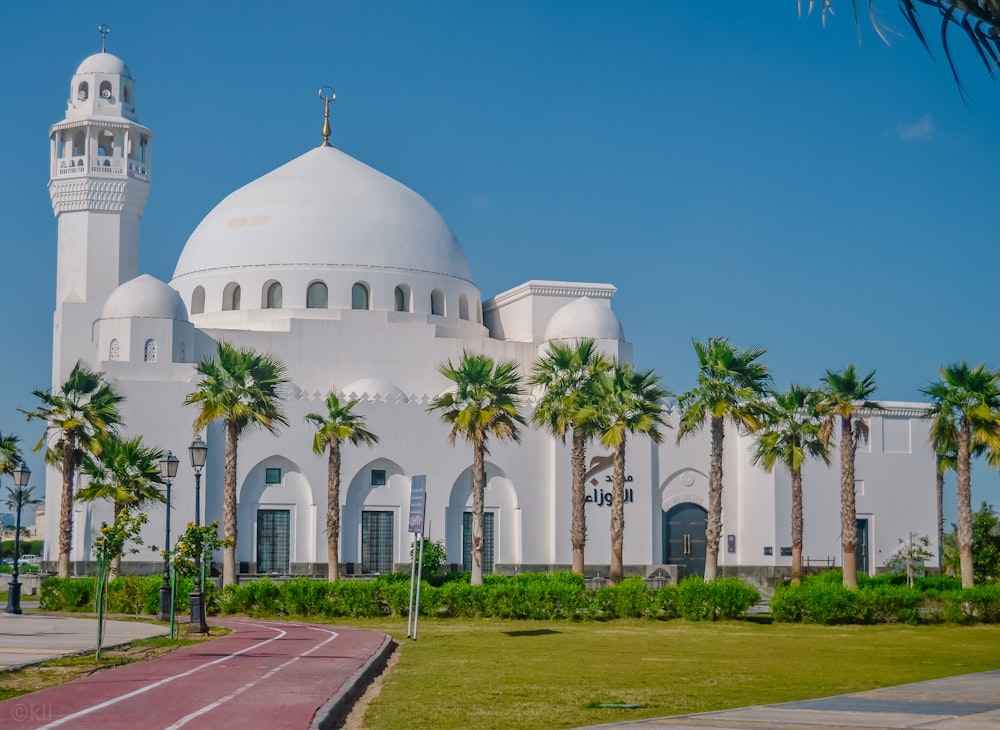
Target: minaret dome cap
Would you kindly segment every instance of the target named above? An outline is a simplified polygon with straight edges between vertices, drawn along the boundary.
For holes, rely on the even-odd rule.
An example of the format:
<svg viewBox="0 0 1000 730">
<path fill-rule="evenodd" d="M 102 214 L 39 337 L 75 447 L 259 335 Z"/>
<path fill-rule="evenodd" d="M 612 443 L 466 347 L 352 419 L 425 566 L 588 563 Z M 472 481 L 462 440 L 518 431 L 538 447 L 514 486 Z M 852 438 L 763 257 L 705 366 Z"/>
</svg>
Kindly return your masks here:
<svg viewBox="0 0 1000 730">
<path fill-rule="evenodd" d="M 81 63 L 76 72 L 76 75 L 94 73 L 113 74 L 125 77 L 132 78 L 129 70 L 123 60 L 112 54 L 104 52 L 91 55 Z"/>
</svg>

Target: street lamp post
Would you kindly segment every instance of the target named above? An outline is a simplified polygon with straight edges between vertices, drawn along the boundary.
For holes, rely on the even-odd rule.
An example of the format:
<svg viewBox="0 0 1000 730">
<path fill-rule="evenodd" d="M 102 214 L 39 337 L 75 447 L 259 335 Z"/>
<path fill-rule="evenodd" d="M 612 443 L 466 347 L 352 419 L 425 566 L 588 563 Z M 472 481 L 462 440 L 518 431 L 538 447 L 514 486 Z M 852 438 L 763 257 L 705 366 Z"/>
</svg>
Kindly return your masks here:
<svg viewBox="0 0 1000 730">
<path fill-rule="evenodd" d="M 23 500 L 24 492 L 18 490 L 16 502 L 14 560 L 12 574 L 12 579 L 9 583 L 8 601 L 5 612 L 12 614 L 21 614 L 22 610 L 20 605 L 21 585 L 19 581 L 19 571 L 21 511 L 24 506 Z M 16 486 L 23 489 L 27 484 L 31 473 L 28 467 L 22 464 L 13 470 L 13 474 Z"/>
<path fill-rule="evenodd" d="M 194 578 L 194 590 L 190 595 L 190 612 L 189 633 L 197 633 L 204 634 L 208 633 L 208 626 L 206 622 L 203 585 L 201 548 L 195 553 L 194 560 L 195 573 Z M 200 490 L 201 472 L 206 462 L 208 447 L 198 434 L 189 447 L 190 462 L 195 474 L 195 526 L 200 528 Z"/>
<path fill-rule="evenodd" d="M 171 610 L 171 595 L 169 570 L 170 560 L 170 532 L 171 484 L 177 472 L 179 461 L 168 449 L 167 453 L 159 462 L 161 476 L 166 484 L 166 534 L 165 538 L 163 580 L 160 589 L 160 596 L 158 620 L 170 620 Z"/>
</svg>

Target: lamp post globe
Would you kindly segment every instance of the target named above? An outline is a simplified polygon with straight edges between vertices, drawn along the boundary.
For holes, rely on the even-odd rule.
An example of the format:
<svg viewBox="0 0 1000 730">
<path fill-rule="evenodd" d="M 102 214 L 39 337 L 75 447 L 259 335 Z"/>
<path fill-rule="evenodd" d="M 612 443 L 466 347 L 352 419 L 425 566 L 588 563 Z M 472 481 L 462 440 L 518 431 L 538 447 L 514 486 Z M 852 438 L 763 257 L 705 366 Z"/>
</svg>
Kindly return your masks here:
<svg viewBox="0 0 1000 730">
<path fill-rule="evenodd" d="M 20 604 L 21 586 L 19 578 L 20 539 L 21 519 L 21 512 L 24 506 L 24 489 L 27 485 L 31 472 L 29 468 L 23 464 L 19 464 L 13 471 L 15 485 L 19 489 L 13 493 L 15 497 L 15 535 L 14 558 L 12 573 L 12 579 L 9 583 L 8 600 L 5 612 L 12 614 L 21 614 L 22 610 Z"/>
<path fill-rule="evenodd" d="M 171 610 L 171 594 L 169 570 L 170 560 L 170 545 L 171 491 L 172 480 L 176 477 L 179 460 L 168 450 L 164 457 L 160 459 L 159 464 L 161 476 L 166 485 L 166 506 L 164 558 L 163 579 L 160 589 L 160 595 L 158 620 L 170 620 Z"/>
</svg>

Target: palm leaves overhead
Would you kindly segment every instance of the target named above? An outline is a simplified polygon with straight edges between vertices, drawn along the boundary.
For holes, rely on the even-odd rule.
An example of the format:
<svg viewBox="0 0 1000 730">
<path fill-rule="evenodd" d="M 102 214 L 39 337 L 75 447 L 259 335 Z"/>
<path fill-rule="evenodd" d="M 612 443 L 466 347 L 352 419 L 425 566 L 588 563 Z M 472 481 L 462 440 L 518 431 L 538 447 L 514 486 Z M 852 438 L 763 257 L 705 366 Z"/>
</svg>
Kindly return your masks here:
<svg viewBox="0 0 1000 730">
<path fill-rule="evenodd" d="M 529 384 L 542 387 L 544 391 L 537 403 L 532 418 L 534 422 L 565 442 L 567 432 L 572 432 L 571 462 L 572 490 L 571 540 L 573 555 L 572 571 L 582 575 L 584 571 L 584 552 L 586 539 L 585 488 L 586 458 L 586 443 L 595 433 L 579 422 L 579 413 L 582 407 L 593 401 L 595 394 L 595 387 L 600 377 L 612 367 L 612 362 L 597 350 L 594 340 L 583 339 L 571 344 L 553 342 L 549 343 L 547 352 L 536 360 Z"/>
<path fill-rule="evenodd" d="M 716 577 L 720 539 L 722 531 L 723 445 L 726 420 L 750 432 L 757 430 L 760 424 L 760 401 L 769 388 L 771 380 L 769 369 L 760 360 L 766 352 L 766 348 L 754 347 L 738 350 L 727 338 L 711 337 L 707 342 L 693 341 L 698 363 L 696 387 L 679 397 L 680 417 L 677 436 L 678 443 L 684 438 L 698 432 L 708 423 L 711 429 L 711 451 L 709 477 L 709 504 L 706 534 L 706 552 L 705 579 L 712 580 Z"/>
<path fill-rule="evenodd" d="M 611 510 L 611 559 L 609 581 L 619 582 L 623 576 L 624 497 L 626 445 L 630 434 L 646 434 L 655 444 L 662 441 L 661 427 L 665 426 L 662 401 L 671 395 L 659 386 L 659 377 L 651 370 L 635 371 L 630 364 L 616 364 L 611 370 L 601 375 L 596 384 L 594 401 L 584 406 L 579 415 L 580 424 L 597 433 L 603 445 L 613 450 L 612 501 Z"/>
<path fill-rule="evenodd" d="M 327 396 L 325 413 L 308 413 L 305 418 L 314 424 L 317 430 L 313 440 L 313 452 L 321 454 L 328 449 L 328 498 L 327 521 L 328 559 L 328 576 L 331 581 L 337 580 L 339 576 L 340 498 L 341 444 L 346 442 L 355 445 L 365 444 L 370 446 L 378 442 L 379 436 L 365 429 L 365 418 L 353 411 L 360 400 L 341 401 L 335 391 Z"/>
<path fill-rule="evenodd" d="M 511 361 L 494 362 L 490 357 L 465 351 L 457 365 L 449 360 L 440 366 L 439 371 L 456 386 L 434 398 L 428 410 L 437 410 L 445 423 L 450 426 L 449 440 L 453 445 L 459 436 L 473 446 L 472 572 L 471 579 L 474 585 L 482 584 L 483 567 L 482 562 L 485 480 L 485 455 L 489 453 L 488 441 L 491 437 L 501 441 L 520 441 L 519 427 L 526 422 L 519 409 L 520 381 L 517 364 Z"/>
<path fill-rule="evenodd" d="M 843 585 L 852 589 L 857 587 L 857 563 L 856 558 L 857 528 L 855 482 L 855 456 L 858 443 L 867 442 L 869 437 L 868 423 L 858 415 L 861 410 L 879 410 L 883 406 L 868 399 L 876 390 L 874 369 L 863 377 L 859 376 L 856 365 L 852 364 L 842 371 L 827 371 L 821 380 L 823 385 L 823 397 L 821 407 L 826 416 L 823 434 L 828 441 L 838 420 L 841 427 L 839 442 L 841 475 L 841 536 L 843 556 Z"/>
<path fill-rule="evenodd" d="M 962 87 L 952 54 L 950 42 L 955 33 L 967 40 L 983 63 L 990 76 L 995 78 L 1000 56 L 1000 2 L 996 0 L 898 0 L 899 10 L 927 52 L 933 55 L 924 30 L 924 24 L 919 9 L 929 9 L 939 17 L 938 28 L 931 27 L 939 36 L 944 53 L 955 81 L 961 93 Z M 875 15 L 873 1 L 867 0 L 868 12 L 873 27 L 883 41 L 889 44 Z M 832 14 L 835 0 L 822 0 L 822 15 L 825 23 L 826 14 Z M 858 0 L 852 0 L 855 22 L 860 32 Z M 809 11 L 813 8 L 816 0 L 809 0 Z M 801 13 L 802 0 L 798 0 Z"/>
<path fill-rule="evenodd" d="M 954 451 L 958 498 L 958 533 L 959 555 L 963 587 L 972 587 L 974 583 L 972 553 L 971 458 L 985 451 L 993 463 L 1000 455 L 1000 374 L 981 364 L 972 368 L 964 361 L 940 368 L 938 372 L 940 379 L 921 390 L 932 402 L 927 414 L 931 420 L 931 438 L 941 456 L 938 468 L 944 468 L 951 446 Z"/>
<path fill-rule="evenodd" d="M 821 396 L 819 392 L 793 383 L 787 391 L 773 394 L 761 412 L 761 427 L 754 456 L 754 463 L 761 464 L 769 473 L 780 462 L 791 474 L 792 510 L 792 580 L 796 585 L 801 579 L 802 572 L 803 518 L 803 490 L 802 467 L 808 458 L 818 458 L 829 464 L 829 452 L 823 430 L 824 420 L 820 411 Z"/>
<path fill-rule="evenodd" d="M 223 583 L 227 585 L 236 583 L 237 495 L 236 487 L 238 442 L 243 433 L 259 428 L 275 433 L 280 425 L 288 425 L 280 404 L 283 397 L 283 384 L 287 382 L 285 366 L 278 358 L 270 354 L 261 354 L 250 348 L 237 348 L 224 341 L 218 341 L 215 356 L 203 359 L 195 369 L 201 377 L 195 390 L 185 398 L 185 405 L 196 405 L 198 411 L 194 424 L 195 431 L 205 429 L 212 421 L 220 420 L 224 422 L 226 431 L 226 455 L 223 503 L 224 537 L 230 541 L 224 550 Z"/>
<path fill-rule="evenodd" d="M 104 380 L 103 373 L 91 370 L 78 361 L 65 382 L 56 390 L 34 390 L 33 394 L 41 403 L 35 410 L 23 410 L 29 421 L 42 419 L 46 424 L 46 430 L 34 450 L 38 451 L 47 446 L 45 456 L 48 463 L 62 468 L 62 482 L 60 505 L 59 552 L 59 577 L 69 577 L 69 556 L 72 533 L 72 491 L 74 474 L 85 454 L 98 454 L 101 447 L 99 437 L 117 429 L 122 420 L 118 408 L 124 397 Z"/>
</svg>

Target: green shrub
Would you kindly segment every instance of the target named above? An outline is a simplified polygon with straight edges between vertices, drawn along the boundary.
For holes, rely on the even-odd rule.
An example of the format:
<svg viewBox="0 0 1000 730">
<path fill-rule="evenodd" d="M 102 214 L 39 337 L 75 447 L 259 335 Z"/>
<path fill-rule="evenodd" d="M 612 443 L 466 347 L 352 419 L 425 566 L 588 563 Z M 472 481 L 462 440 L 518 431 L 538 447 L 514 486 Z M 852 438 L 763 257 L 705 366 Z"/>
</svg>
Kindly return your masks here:
<svg viewBox="0 0 1000 730">
<path fill-rule="evenodd" d="M 839 584 L 824 580 L 808 580 L 798 587 L 788 585 L 778 588 L 771 600 L 772 617 L 780 621 L 802 621 L 808 623 L 833 624 L 866 622 L 870 620 L 869 614 L 870 604 L 862 595 L 860 590 L 849 590 Z"/>
<path fill-rule="evenodd" d="M 880 623 L 895 623 L 918 624 L 920 617 L 921 607 L 924 601 L 924 597 L 919 591 L 909 588 L 904 585 L 887 584 L 872 586 L 859 592 L 861 600 L 866 603 L 866 617 L 869 622 Z"/>
<path fill-rule="evenodd" d="M 682 617 L 690 621 L 715 620 L 715 609 L 709 585 L 700 576 L 694 575 L 683 578 L 678 587 L 678 609 Z"/>
<path fill-rule="evenodd" d="M 651 612 L 651 594 L 643 579 L 634 576 L 625 578 L 616 585 L 606 586 L 599 589 L 592 595 L 591 606 L 596 615 L 605 618 L 643 618 Z"/>
<path fill-rule="evenodd" d="M 53 577 L 43 581 L 40 592 L 39 605 L 42 610 L 74 612 L 83 611 L 93 611 L 96 592 L 96 577 L 68 578 L 64 579 Z"/>
<path fill-rule="evenodd" d="M 721 619 L 735 619 L 744 615 L 749 608 L 761 600 L 759 592 L 751 586 L 736 578 L 717 579 L 709 584 L 710 592 L 713 601 L 715 617 Z"/>
<path fill-rule="evenodd" d="M 679 607 L 679 587 L 676 585 L 669 585 L 661 588 L 654 593 L 650 605 L 650 616 L 664 620 L 675 619 L 681 617 L 681 613 Z"/>
</svg>

